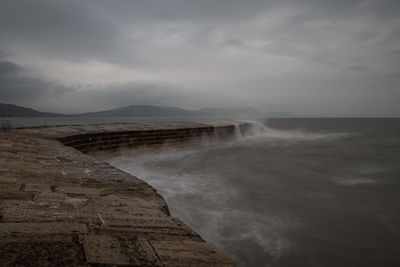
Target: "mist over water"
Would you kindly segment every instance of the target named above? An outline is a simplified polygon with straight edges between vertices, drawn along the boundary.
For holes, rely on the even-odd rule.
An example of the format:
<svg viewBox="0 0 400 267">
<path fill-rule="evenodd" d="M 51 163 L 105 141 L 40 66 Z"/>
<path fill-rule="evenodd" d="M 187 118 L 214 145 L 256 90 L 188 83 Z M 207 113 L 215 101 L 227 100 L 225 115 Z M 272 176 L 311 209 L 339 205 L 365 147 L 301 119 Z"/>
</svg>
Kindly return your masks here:
<svg viewBox="0 0 400 267">
<path fill-rule="evenodd" d="M 255 123 L 252 131 L 245 135 L 237 133 L 237 137 L 228 142 L 204 140 L 201 145 L 152 149 L 125 150 L 114 153 L 97 155 L 111 164 L 148 182 L 165 198 L 172 214 L 197 231 L 206 240 L 213 243 L 241 266 L 400 266 L 400 260 L 400 193 L 400 120 L 350 119 L 288 119 L 284 120 L 269 120 L 265 123 Z"/>
</svg>

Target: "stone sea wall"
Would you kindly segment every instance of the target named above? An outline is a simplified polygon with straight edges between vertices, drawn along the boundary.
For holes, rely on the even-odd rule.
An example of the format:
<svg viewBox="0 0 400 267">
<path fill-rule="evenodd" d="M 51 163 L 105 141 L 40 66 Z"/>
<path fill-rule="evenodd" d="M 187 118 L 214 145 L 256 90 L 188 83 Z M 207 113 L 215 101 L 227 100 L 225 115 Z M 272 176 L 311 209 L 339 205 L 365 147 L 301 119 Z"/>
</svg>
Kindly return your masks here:
<svg viewBox="0 0 400 267">
<path fill-rule="evenodd" d="M 211 244 L 206 242 L 195 232 L 178 219 L 170 216 L 167 204 L 154 188 L 138 178 L 82 152 L 131 146 L 154 145 L 186 141 L 204 137 L 221 138 L 228 138 L 246 130 L 247 124 L 233 125 L 228 123 L 215 125 L 192 123 L 144 123 L 140 124 L 114 124 L 38 127 L 19 129 L 6 133 L 0 133 L 0 266 L 234 266 L 233 262 Z"/>
<path fill-rule="evenodd" d="M 193 141 L 204 138 L 211 139 L 228 139 L 234 137 L 237 131 L 244 132 L 248 125 L 243 123 L 238 125 L 207 126 L 173 129 L 138 130 L 130 131 L 103 132 L 97 133 L 87 133 L 64 137 L 59 139 L 64 145 L 72 147 L 80 151 L 85 153 L 98 150 L 114 150 L 123 147 L 129 147 L 150 146 L 167 144 L 172 145 L 176 143 L 181 143 L 187 141 Z"/>
</svg>

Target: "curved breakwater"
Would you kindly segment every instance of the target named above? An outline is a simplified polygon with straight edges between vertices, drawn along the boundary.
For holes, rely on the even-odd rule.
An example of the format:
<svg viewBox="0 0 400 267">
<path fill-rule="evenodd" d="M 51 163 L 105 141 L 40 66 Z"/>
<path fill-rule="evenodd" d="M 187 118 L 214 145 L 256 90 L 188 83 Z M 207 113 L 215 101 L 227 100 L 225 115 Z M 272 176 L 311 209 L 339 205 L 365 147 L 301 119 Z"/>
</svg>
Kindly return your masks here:
<svg viewBox="0 0 400 267">
<path fill-rule="evenodd" d="M 253 126 L 249 123 L 239 123 L 239 124 L 207 126 L 203 125 L 196 127 L 192 127 L 188 128 L 184 127 L 176 129 L 154 129 L 122 131 L 99 132 L 78 134 L 59 138 L 59 139 L 64 145 L 73 147 L 74 148 L 85 153 L 101 150 L 115 150 L 121 148 L 130 148 L 146 146 L 172 145 L 190 141 L 196 141 L 208 139 L 227 140 L 250 130 Z"/>
<path fill-rule="evenodd" d="M 150 185 L 136 177 L 82 152 L 89 152 L 99 150 L 115 150 L 122 147 L 157 146 L 212 136 L 224 139 L 231 139 L 236 126 L 229 124 L 212 125 L 192 123 L 148 123 L 146 124 L 119 124 L 37 127 L 18 129 L 8 133 L 0 133 L 0 160 L 6 164 L 0 164 L 0 265 L 5 266 L 15 265 L 34 266 L 66 265 L 71 266 L 113 265 L 148 266 L 234 266 L 233 262 L 211 244 L 204 241 L 202 237 L 177 218 L 171 216 L 167 205 L 162 196 Z"/>
</svg>

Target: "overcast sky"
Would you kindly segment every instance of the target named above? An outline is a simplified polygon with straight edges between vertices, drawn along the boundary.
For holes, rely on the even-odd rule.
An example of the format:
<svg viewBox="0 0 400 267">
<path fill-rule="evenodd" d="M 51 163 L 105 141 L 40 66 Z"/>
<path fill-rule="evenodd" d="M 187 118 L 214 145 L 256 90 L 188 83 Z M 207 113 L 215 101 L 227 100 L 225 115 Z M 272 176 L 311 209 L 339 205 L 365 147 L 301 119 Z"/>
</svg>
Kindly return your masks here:
<svg viewBox="0 0 400 267">
<path fill-rule="evenodd" d="M 400 0 L 295 0 L 289 1 L 245 0 L 163 0 L 156 1 L 46 0 L 2 0 L 0 10 L 0 102 L 17 104 L 47 111 L 71 113 L 101 110 L 135 104 L 167 105 L 193 109 L 205 107 L 254 107 L 264 112 L 291 112 L 302 115 L 321 116 L 400 116 Z"/>
</svg>

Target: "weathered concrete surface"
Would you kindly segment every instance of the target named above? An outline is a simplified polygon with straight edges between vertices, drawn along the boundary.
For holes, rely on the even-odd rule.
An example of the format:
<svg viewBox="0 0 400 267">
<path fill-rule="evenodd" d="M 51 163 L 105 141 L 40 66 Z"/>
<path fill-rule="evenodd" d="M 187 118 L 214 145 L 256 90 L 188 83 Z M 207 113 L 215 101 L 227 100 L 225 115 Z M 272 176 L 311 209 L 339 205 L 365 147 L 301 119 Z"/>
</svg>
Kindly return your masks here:
<svg viewBox="0 0 400 267">
<path fill-rule="evenodd" d="M 233 266 L 232 262 L 211 244 L 207 243 L 196 233 L 178 219 L 171 217 L 164 199 L 150 186 L 141 180 L 62 143 L 58 139 L 76 135 L 159 129 L 181 129 L 210 126 L 208 125 L 176 123 L 174 124 L 129 124 L 40 127 L 15 130 L 9 133 L 0 133 L 0 266 L 87 266 L 92 265 L 111 266 L 115 265 L 132 266 Z"/>
</svg>

